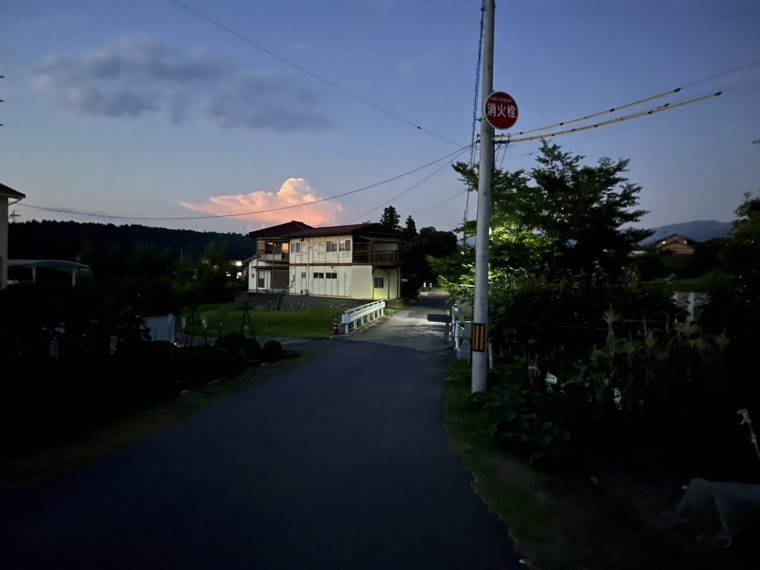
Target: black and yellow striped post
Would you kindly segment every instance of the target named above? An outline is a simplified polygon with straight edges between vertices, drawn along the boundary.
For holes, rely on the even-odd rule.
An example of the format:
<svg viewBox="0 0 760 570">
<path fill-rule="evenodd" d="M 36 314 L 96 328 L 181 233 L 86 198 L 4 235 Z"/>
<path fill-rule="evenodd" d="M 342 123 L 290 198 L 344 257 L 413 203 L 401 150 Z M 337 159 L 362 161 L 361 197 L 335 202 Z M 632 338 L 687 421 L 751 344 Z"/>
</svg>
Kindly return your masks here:
<svg viewBox="0 0 760 570">
<path fill-rule="evenodd" d="M 475 323 L 473 322 L 471 326 L 471 350 L 474 352 L 484 352 L 486 345 L 486 325 L 482 323 Z"/>
</svg>

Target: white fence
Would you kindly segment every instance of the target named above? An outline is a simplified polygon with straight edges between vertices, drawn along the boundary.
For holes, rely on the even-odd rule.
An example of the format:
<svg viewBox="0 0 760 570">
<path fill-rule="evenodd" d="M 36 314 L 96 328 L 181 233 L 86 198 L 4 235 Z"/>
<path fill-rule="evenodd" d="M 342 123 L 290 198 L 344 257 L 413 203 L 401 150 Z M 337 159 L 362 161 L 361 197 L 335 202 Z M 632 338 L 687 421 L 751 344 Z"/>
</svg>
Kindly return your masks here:
<svg viewBox="0 0 760 570">
<path fill-rule="evenodd" d="M 345 311 L 342 317 L 342 330 L 343 334 L 348 334 L 352 331 L 357 329 L 366 324 L 384 316 L 385 301 L 375 301 Z"/>
<path fill-rule="evenodd" d="M 174 343 L 175 341 L 175 325 L 176 317 L 172 314 L 167 314 L 169 315 L 144 317 L 144 321 L 152 340 L 155 341 L 168 341 Z"/>
<path fill-rule="evenodd" d="M 468 303 L 453 303 L 451 309 L 451 316 L 450 331 L 454 349 L 458 360 L 467 359 L 469 356 L 469 344 L 471 336 L 472 308 Z"/>
</svg>

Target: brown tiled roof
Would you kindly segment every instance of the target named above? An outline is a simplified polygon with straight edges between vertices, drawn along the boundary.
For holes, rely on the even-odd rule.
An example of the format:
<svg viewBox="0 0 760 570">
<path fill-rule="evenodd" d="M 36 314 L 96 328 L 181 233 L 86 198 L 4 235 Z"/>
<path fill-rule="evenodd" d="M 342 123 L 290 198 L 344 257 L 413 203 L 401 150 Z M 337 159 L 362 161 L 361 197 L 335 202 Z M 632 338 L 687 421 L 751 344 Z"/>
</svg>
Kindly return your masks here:
<svg viewBox="0 0 760 570">
<path fill-rule="evenodd" d="M 26 197 L 26 195 L 11 188 L 1 183 L 0 184 L 0 195 L 5 196 L 11 198 L 22 199 Z"/>
<path fill-rule="evenodd" d="M 290 220 L 292 221 L 277 225 L 261 229 L 249 233 L 248 235 L 253 238 L 282 237 L 287 237 L 292 233 L 312 229 L 312 227 L 300 221 Z"/>
</svg>

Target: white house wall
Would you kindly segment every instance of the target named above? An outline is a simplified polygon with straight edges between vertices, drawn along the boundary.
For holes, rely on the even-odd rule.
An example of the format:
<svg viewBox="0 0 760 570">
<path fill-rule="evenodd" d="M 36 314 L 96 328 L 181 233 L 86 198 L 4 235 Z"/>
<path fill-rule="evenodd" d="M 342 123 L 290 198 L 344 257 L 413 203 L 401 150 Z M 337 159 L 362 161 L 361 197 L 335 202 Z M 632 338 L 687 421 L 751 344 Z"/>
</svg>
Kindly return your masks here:
<svg viewBox="0 0 760 570">
<path fill-rule="evenodd" d="M 372 270 L 372 277 L 371 282 L 373 291 L 372 295 L 372 299 L 384 300 L 389 299 L 394 299 L 399 298 L 400 288 L 400 272 L 398 267 L 391 267 L 389 268 L 376 268 Z M 382 279 L 382 288 L 374 287 L 376 279 Z"/>
<path fill-rule="evenodd" d="M 356 265 L 351 268 L 352 272 L 352 281 L 354 285 L 351 293 L 351 298 L 358 299 L 372 299 L 373 292 L 372 287 L 372 267 L 369 265 Z"/>
<path fill-rule="evenodd" d="M 370 265 L 353 265 L 354 242 L 351 235 L 336 236 L 291 239 L 289 245 L 288 290 L 290 294 L 349 298 L 366 300 L 379 299 L 394 299 L 399 297 L 400 277 L 400 270 L 397 266 L 386 269 L 374 268 Z M 249 267 L 249 291 L 269 290 L 271 283 L 271 272 L 261 268 L 270 268 L 271 264 L 253 259 Z M 397 250 L 398 244 L 381 244 L 376 245 L 376 251 Z M 326 251 L 327 241 L 337 243 L 337 251 Z M 374 288 L 374 277 L 383 278 L 383 288 Z M 259 271 L 264 278 L 264 287 L 258 287 Z M 345 241 L 350 241 L 350 249 L 345 248 Z"/>
</svg>

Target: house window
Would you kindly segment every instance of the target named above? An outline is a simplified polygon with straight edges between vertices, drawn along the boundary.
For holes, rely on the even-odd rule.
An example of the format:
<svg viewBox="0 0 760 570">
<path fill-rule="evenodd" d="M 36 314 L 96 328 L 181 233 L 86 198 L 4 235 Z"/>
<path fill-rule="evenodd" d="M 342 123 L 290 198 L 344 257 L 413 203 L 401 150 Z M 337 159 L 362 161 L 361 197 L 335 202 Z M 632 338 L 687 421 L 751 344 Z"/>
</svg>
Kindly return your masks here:
<svg viewBox="0 0 760 570">
<path fill-rule="evenodd" d="M 384 287 L 384 278 L 382 277 L 375 277 L 374 280 L 374 288 L 377 289 L 383 289 Z"/>
<path fill-rule="evenodd" d="M 257 288 L 262 289 L 265 287 L 265 282 L 264 275 L 260 273 L 259 272 L 257 283 Z"/>
<path fill-rule="evenodd" d="M 301 243 L 299 242 L 294 242 L 292 245 L 292 253 L 296 254 L 300 254 L 301 252 Z"/>
<path fill-rule="evenodd" d="M 329 279 L 337 279 L 337 274 L 336 272 L 332 272 L 330 273 L 326 273 L 326 278 Z"/>
<path fill-rule="evenodd" d="M 326 252 L 334 252 L 338 250 L 338 246 L 337 242 L 328 240 L 327 242 L 326 240 Z"/>
<path fill-rule="evenodd" d="M 315 279 L 323 279 L 325 275 L 321 272 L 314 272 L 313 277 Z"/>
<path fill-rule="evenodd" d="M 270 242 L 265 242 L 264 247 L 264 253 L 267 255 L 274 255 L 282 253 L 282 242 L 276 242 L 268 241 Z"/>
<path fill-rule="evenodd" d="M 307 275 L 305 271 L 304 271 L 302 272 L 301 273 L 301 279 L 306 279 L 306 275 Z"/>
<path fill-rule="evenodd" d="M 343 240 L 339 242 L 339 247 L 340 251 L 351 251 L 351 241 L 352 240 L 348 239 L 347 240 Z"/>
</svg>

